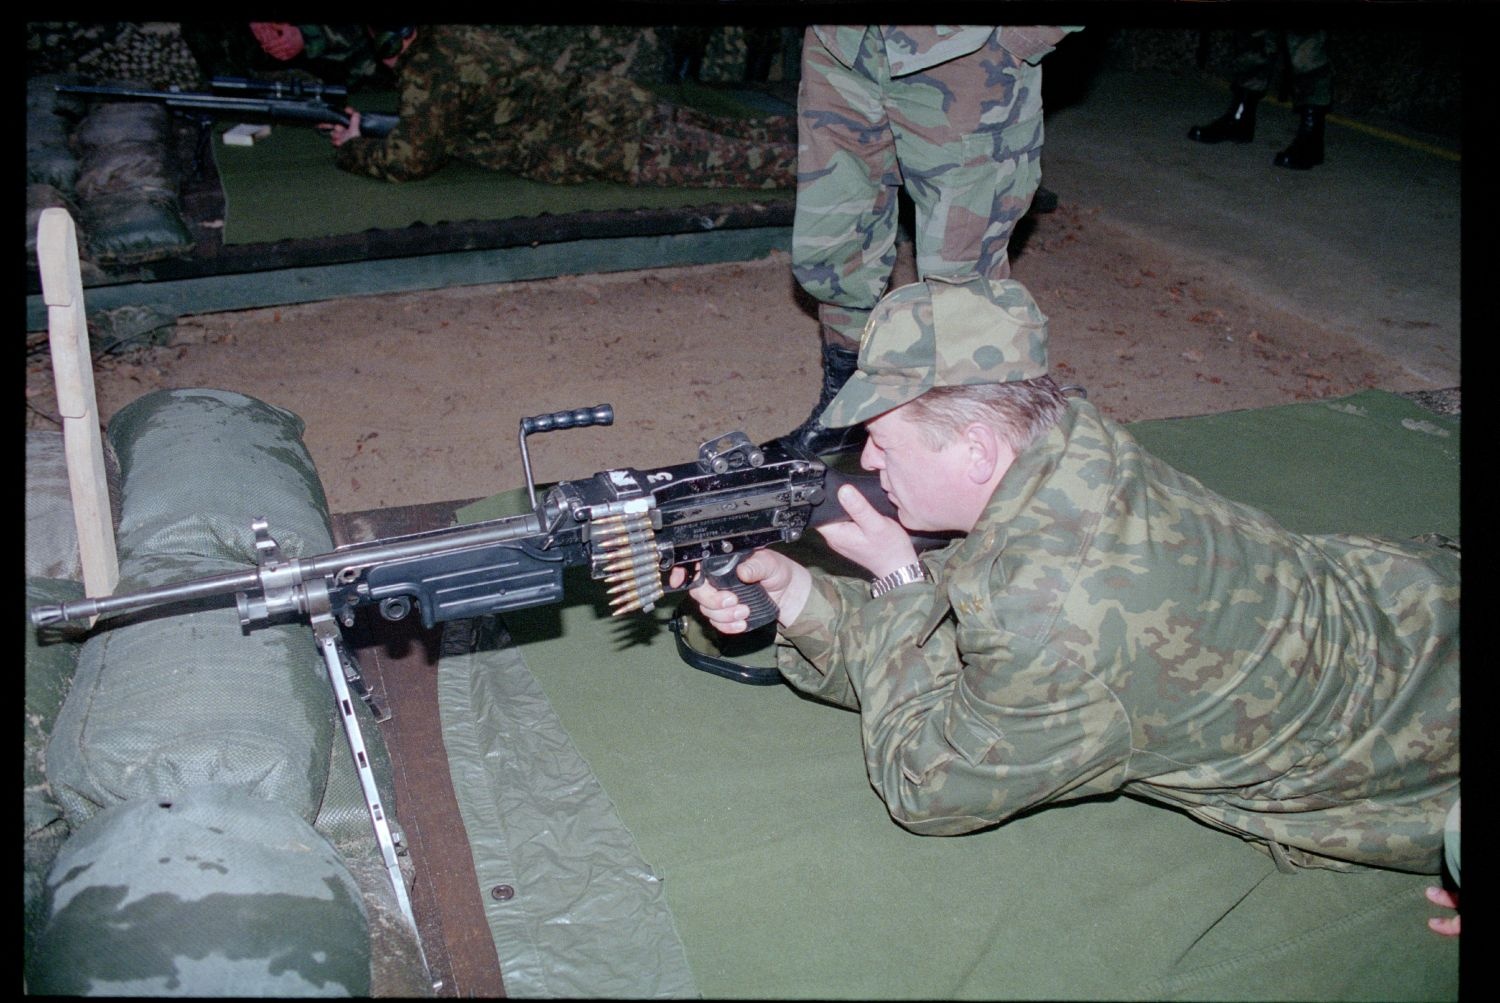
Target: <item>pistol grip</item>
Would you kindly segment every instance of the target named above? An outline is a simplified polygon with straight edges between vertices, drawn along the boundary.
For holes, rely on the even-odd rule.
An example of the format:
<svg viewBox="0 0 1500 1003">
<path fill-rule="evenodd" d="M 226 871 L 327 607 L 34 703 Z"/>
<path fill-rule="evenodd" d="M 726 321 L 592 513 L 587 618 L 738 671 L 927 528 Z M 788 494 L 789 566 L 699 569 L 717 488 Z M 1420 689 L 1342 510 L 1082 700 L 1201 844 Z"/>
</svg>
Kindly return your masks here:
<svg viewBox="0 0 1500 1003">
<path fill-rule="evenodd" d="M 730 591 L 749 608 L 746 630 L 750 631 L 775 621 L 778 616 L 779 610 L 766 591 L 759 583 L 747 583 L 739 579 L 735 571 L 743 555 L 735 554 L 722 559 L 710 559 L 705 561 L 702 570 L 709 583 L 717 588 Z"/>
</svg>

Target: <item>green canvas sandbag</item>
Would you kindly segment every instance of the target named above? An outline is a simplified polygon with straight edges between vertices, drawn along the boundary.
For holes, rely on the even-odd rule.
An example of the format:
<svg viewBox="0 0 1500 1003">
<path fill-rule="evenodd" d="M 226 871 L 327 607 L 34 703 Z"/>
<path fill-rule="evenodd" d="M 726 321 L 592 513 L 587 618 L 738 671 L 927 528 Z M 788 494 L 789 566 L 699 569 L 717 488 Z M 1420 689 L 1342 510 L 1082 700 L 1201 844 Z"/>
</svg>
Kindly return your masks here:
<svg viewBox="0 0 1500 1003">
<path fill-rule="evenodd" d="M 233 605 L 146 618 L 101 629 L 84 644 L 74 682 L 47 747 L 47 779 L 71 823 L 80 825 L 104 807 L 139 796 L 171 796 L 205 783 L 236 785 L 254 795 L 283 803 L 309 822 L 315 818 L 327 784 L 330 750 L 336 738 L 330 689 L 309 630 L 301 624 L 280 624 L 243 633 Z M 242 570 L 243 565 L 202 561 L 175 565 L 185 579 Z"/>
<path fill-rule="evenodd" d="M 24 970 L 27 992 L 80 995 L 272 996 L 368 995 L 370 991 L 370 937 L 358 886 L 334 848 L 287 807 L 228 787 L 199 787 L 171 799 L 143 796 L 101 812 L 65 844 L 47 878 L 45 921 Z"/>
<path fill-rule="evenodd" d="M 232 597 L 221 601 L 108 621 L 84 646 L 76 679 L 48 746 L 48 778 L 70 821 L 79 825 L 105 806 L 144 795 L 171 795 L 204 783 L 232 785 L 285 804 L 309 823 L 316 818 L 324 801 L 336 735 L 334 707 L 323 664 L 306 623 L 288 622 L 242 631 Z M 117 538 L 121 591 L 243 571 L 256 563 L 251 520 L 261 514 L 272 519 L 287 558 L 332 550 L 326 503 L 313 463 L 301 440 L 302 421 L 290 412 L 242 395 L 212 390 L 172 390 L 149 394 L 118 412 L 107 432 L 121 462 L 122 500 Z"/>
<path fill-rule="evenodd" d="M 30 944 L 39 917 L 45 874 L 70 831 L 62 809 L 53 796 L 45 777 L 45 745 L 72 681 L 85 628 L 71 623 L 43 629 L 34 628 L 28 620 L 25 626 L 24 661 L 23 814 L 24 941 Z M 26 604 L 56 603 L 82 598 L 85 590 L 77 581 L 27 577 L 25 590 Z"/>
<path fill-rule="evenodd" d="M 152 392 L 123 407 L 111 420 L 106 433 L 120 459 L 123 501 L 117 536 L 123 588 L 163 584 L 155 567 L 161 557 L 207 558 L 254 566 L 256 551 L 251 522 L 264 516 L 285 558 L 310 556 L 333 549 L 327 502 L 316 468 L 302 440 L 303 420 L 286 409 L 231 391 L 195 388 Z"/>
<path fill-rule="evenodd" d="M 24 564 L 27 577 L 81 580 L 82 575 L 62 431 L 48 429 L 27 429 L 24 512 L 25 524 Z M 117 514 L 121 507 L 119 464 L 112 445 L 106 440 L 103 447 L 107 488 L 112 512 Z"/>
</svg>

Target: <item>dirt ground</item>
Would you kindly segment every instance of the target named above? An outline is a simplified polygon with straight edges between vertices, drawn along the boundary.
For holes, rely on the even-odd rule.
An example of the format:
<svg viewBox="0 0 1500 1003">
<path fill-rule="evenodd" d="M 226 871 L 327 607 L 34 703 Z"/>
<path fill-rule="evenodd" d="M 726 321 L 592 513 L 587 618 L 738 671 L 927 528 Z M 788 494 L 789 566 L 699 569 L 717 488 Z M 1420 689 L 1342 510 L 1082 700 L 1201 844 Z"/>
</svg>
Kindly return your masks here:
<svg viewBox="0 0 1500 1003">
<path fill-rule="evenodd" d="M 479 497 L 524 485 L 515 431 L 520 417 L 608 402 L 615 407 L 615 426 L 554 432 L 527 440 L 538 482 L 578 477 L 616 466 L 646 467 L 687 461 L 704 439 L 739 428 L 757 442 L 783 434 L 809 414 L 821 382 L 814 306 L 793 281 L 786 253 L 759 260 L 385 295 L 181 318 L 170 343 L 96 359 L 96 388 L 102 420 L 153 389 L 210 386 L 236 391 L 288 408 L 305 419 L 305 437 L 335 512 Z M 1062 382 L 1082 385 L 1103 412 L 1123 421 L 1202 414 L 1337 396 L 1363 389 L 1423 390 L 1400 366 L 1298 316 L 1262 306 L 1208 263 L 1180 258 L 1111 227 L 1094 209 L 1064 206 L 1029 219 L 1013 243 L 1013 276 L 1027 284 L 1051 320 L 1053 370 Z M 31 335 L 26 394 L 28 427 L 59 427 L 44 334 Z M 914 277 L 908 253 L 898 269 L 897 282 Z"/>
</svg>

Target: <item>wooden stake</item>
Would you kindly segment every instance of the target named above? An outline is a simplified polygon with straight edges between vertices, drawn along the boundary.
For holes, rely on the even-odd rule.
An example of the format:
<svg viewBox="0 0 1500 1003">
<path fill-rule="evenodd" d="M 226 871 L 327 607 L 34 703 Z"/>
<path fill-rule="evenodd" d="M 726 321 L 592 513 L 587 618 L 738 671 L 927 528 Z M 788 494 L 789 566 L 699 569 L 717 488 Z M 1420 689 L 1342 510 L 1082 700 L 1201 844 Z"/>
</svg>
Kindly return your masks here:
<svg viewBox="0 0 1500 1003">
<path fill-rule="evenodd" d="M 101 597 L 112 594 L 120 578 L 91 360 L 74 221 L 64 208 L 44 209 L 38 227 L 37 252 L 45 304 L 49 307 L 49 339 L 57 401 L 63 424 L 65 455 L 86 596 Z"/>
</svg>

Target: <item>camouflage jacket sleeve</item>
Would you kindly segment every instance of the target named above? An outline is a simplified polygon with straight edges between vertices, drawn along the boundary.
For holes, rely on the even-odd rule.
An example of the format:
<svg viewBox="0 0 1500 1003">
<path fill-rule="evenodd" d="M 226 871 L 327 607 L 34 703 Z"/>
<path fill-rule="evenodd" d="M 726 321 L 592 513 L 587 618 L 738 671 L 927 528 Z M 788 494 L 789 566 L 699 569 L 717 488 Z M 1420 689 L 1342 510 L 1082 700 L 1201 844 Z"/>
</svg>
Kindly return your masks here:
<svg viewBox="0 0 1500 1003">
<path fill-rule="evenodd" d="M 814 590 L 799 620 L 783 630 L 779 664 L 784 675 L 799 689 L 860 711 L 868 776 L 896 822 L 923 834 L 957 834 L 1002 821 L 1035 804 L 1117 789 L 1130 753 L 1129 721 L 1109 687 L 1080 667 L 1060 663 L 1043 647 L 1000 630 L 961 626 L 949 613 L 949 564 L 967 562 L 975 547 L 965 542 L 923 557 L 938 582 L 905 586 L 872 600 L 864 583 L 814 574 Z M 960 602 L 980 601 L 966 595 Z"/>
<path fill-rule="evenodd" d="M 1000 44 L 1019 59 L 1034 65 L 1053 49 L 1065 35 L 1081 28 L 1052 26 L 885 25 L 879 26 L 891 75 L 903 77 L 979 51 L 997 31 Z M 834 56 L 847 67 L 855 67 L 869 25 L 815 25 L 812 30 Z"/>
<path fill-rule="evenodd" d="M 363 137 L 347 142 L 336 151 L 335 162 L 340 169 L 389 181 L 407 181 L 427 177 L 441 168 L 451 157 L 456 137 L 464 136 L 468 131 L 466 86 L 457 74 L 446 71 L 446 57 L 435 45 L 424 45 L 425 38 L 417 37 L 399 69 L 400 82 L 399 123 L 386 137 L 379 139 Z"/>
<path fill-rule="evenodd" d="M 1034 65 L 1054 49 L 1068 33 L 1083 30 L 1078 26 L 1006 26 L 1000 28 L 1000 44 L 1019 59 Z"/>
</svg>

